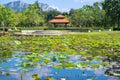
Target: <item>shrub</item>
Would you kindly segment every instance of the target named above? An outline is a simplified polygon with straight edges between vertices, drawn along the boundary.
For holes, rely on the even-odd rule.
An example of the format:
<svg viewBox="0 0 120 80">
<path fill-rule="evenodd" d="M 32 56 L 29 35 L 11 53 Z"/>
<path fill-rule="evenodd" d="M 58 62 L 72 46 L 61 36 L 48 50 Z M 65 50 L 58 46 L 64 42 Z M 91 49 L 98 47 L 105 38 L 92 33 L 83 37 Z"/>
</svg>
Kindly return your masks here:
<svg viewBox="0 0 120 80">
<path fill-rule="evenodd" d="M 113 28 L 113 31 L 120 31 L 120 28 Z"/>
</svg>

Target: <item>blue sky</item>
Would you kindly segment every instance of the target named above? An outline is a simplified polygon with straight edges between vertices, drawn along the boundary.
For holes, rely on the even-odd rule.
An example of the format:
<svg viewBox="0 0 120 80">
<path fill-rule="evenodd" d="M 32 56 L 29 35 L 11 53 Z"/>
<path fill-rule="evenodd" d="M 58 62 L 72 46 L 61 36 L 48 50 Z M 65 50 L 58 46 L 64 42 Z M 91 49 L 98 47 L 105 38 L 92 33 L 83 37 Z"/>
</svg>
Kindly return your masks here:
<svg viewBox="0 0 120 80">
<path fill-rule="evenodd" d="M 59 9 L 60 10 L 64 11 L 68 10 L 72 8 L 75 9 L 80 8 L 84 5 L 89 4 L 87 5 L 91 5 L 95 2 L 97 1 L 100 2 L 104 0 L 38 0 L 39 2 L 48 4 L 49 5 L 53 7 L 55 7 Z M 12 1 L 17 1 L 15 0 L 0 0 L 0 4 L 4 4 Z M 33 3 L 37 0 L 20 0 L 27 3 Z"/>
</svg>

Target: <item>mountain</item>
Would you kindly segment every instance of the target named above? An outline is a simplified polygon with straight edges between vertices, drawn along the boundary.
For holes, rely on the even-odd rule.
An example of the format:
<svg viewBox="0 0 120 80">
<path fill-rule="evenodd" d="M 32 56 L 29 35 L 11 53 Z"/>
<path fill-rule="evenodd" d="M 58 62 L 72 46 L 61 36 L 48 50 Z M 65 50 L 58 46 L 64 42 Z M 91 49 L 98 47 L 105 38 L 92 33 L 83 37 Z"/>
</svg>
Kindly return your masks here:
<svg viewBox="0 0 120 80">
<path fill-rule="evenodd" d="M 6 4 L 4 4 L 6 7 L 11 8 L 16 11 L 18 10 L 21 11 L 26 9 L 26 8 L 30 5 L 21 1 L 13 1 L 15 2 L 10 2 Z"/>
<path fill-rule="evenodd" d="M 18 10 L 19 11 L 25 10 L 30 4 L 20 1 L 13 1 L 15 2 L 10 2 L 6 4 L 4 4 L 6 7 L 11 8 L 16 11 Z M 57 8 L 52 7 L 47 4 L 42 3 L 38 3 L 40 8 L 44 11 L 46 11 L 57 10 Z"/>
<path fill-rule="evenodd" d="M 39 7 L 44 11 L 48 11 L 57 10 L 57 8 L 52 7 L 47 4 L 41 3 L 39 3 Z"/>
</svg>

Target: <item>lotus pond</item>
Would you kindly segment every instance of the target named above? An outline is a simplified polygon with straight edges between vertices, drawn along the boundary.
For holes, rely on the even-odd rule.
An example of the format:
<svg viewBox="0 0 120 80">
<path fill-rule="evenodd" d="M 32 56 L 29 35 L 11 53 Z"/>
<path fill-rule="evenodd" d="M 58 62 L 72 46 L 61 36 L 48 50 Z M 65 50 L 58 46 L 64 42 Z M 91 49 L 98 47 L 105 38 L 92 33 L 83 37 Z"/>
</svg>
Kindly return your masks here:
<svg viewBox="0 0 120 80">
<path fill-rule="evenodd" d="M 71 35 L 55 36 L 13 36 L 9 35 L 1 36 L 0 39 L 0 80 L 63 80 L 92 80 L 119 80 L 120 78 L 120 36 L 120 32 L 103 32 L 99 33 L 91 33 L 75 34 Z"/>
</svg>

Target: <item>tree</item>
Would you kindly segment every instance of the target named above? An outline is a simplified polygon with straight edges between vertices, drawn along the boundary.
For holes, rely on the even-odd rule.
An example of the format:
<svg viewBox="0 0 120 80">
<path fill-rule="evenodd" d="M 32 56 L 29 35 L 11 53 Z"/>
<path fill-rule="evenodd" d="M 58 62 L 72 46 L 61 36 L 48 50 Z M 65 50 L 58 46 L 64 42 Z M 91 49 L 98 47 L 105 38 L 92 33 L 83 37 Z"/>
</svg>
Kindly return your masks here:
<svg viewBox="0 0 120 80">
<path fill-rule="evenodd" d="M 40 7 L 39 9 L 38 2 L 34 2 L 36 3 L 32 4 L 24 11 L 23 12 L 26 16 L 27 17 L 26 22 L 27 25 L 32 26 L 42 25 L 44 22 L 44 16 L 42 11 Z"/>
<path fill-rule="evenodd" d="M 0 23 L 3 28 L 4 31 L 6 26 L 7 27 L 8 27 L 15 22 L 17 21 L 13 19 L 15 18 L 15 16 L 14 11 L 11 9 L 4 6 L 0 5 L 0 22 L 2 23 Z"/>
<path fill-rule="evenodd" d="M 71 16 L 71 23 L 75 26 L 81 27 L 82 26 L 88 27 L 92 27 L 93 19 L 94 19 L 93 16 L 93 11 L 91 6 L 87 5 L 82 8 L 74 10 L 74 11 Z"/>
<path fill-rule="evenodd" d="M 106 12 L 106 14 L 107 18 L 111 18 L 109 20 L 111 21 L 108 23 L 113 23 L 111 25 L 115 26 L 117 23 L 119 28 L 120 26 L 119 27 L 120 19 L 120 0 L 105 0 L 104 5 L 103 3 L 103 8 Z"/>
<path fill-rule="evenodd" d="M 74 12 L 76 10 L 72 9 L 69 11 L 69 16 L 71 16 Z"/>
<path fill-rule="evenodd" d="M 96 26 L 101 26 L 99 27 L 104 26 L 104 22 L 105 12 L 106 11 L 102 10 L 102 4 L 101 6 L 102 3 L 95 2 L 93 5 L 93 10 L 94 24 Z"/>
<path fill-rule="evenodd" d="M 74 10 L 73 12 L 73 10 L 69 12 L 69 15 L 71 15 L 70 18 L 71 22 L 74 26 L 83 27 L 99 27 L 103 26 L 103 23 L 105 15 L 105 11 L 103 9 L 102 11 L 101 4 L 101 3 L 96 2 L 92 5 L 94 6 L 86 5 L 82 7 L 82 8 Z"/>
<path fill-rule="evenodd" d="M 45 19 L 47 23 L 52 19 L 56 18 L 54 17 L 56 16 L 62 13 L 60 13 L 60 12 L 56 10 L 51 10 L 53 11 L 49 11 L 45 12 Z"/>
</svg>

